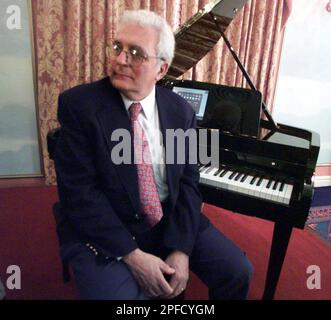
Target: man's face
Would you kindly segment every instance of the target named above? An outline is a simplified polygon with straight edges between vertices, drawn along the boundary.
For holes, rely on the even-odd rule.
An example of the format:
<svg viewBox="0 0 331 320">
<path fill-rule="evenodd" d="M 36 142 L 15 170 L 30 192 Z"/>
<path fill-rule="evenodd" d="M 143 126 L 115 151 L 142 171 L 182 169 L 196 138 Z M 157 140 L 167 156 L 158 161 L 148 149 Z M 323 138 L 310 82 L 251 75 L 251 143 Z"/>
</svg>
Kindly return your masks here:
<svg viewBox="0 0 331 320">
<path fill-rule="evenodd" d="M 115 37 L 115 42 L 120 44 L 123 48 L 123 50 L 118 56 L 114 55 L 111 55 L 110 60 L 110 73 L 109 75 L 113 86 L 119 90 L 130 99 L 137 101 L 146 97 L 151 91 L 156 82 L 161 79 L 168 69 L 168 64 L 156 58 L 148 58 L 139 65 L 134 65 L 127 57 L 127 55 L 124 51 L 134 48 L 142 51 L 145 55 L 155 57 L 156 55 L 156 47 L 159 40 L 159 36 L 157 30 L 152 27 L 144 27 L 137 24 L 126 24 L 117 33 Z"/>
</svg>

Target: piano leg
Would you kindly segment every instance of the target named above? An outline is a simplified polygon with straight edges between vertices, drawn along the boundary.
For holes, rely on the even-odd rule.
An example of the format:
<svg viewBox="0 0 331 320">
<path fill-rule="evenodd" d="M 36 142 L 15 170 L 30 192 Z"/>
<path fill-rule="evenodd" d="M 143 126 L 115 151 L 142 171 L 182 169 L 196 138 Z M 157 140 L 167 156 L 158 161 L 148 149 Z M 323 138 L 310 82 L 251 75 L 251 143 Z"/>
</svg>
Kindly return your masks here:
<svg viewBox="0 0 331 320">
<path fill-rule="evenodd" d="M 272 300 L 274 296 L 282 267 L 286 253 L 288 245 L 292 230 L 292 226 L 282 222 L 275 222 L 273 234 L 272 244 L 270 253 L 268 269 L 263 297 L 263 300 Z"/>
</svg>

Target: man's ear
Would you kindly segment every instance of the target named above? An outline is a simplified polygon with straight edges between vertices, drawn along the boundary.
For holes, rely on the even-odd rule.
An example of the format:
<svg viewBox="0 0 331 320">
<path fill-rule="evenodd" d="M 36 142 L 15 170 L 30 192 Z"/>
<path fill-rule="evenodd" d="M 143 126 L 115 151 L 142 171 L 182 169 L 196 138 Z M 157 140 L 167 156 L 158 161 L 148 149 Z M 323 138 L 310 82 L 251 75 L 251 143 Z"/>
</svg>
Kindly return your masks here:
<svg viewBox="0 0 331 320">
<path fill-rule="evenodd" d="M 168 71 L 169 67 L 170 67 L 168 63 L 164 62 L 160 65 L 159 70 L 159 71 L 157 75 L 156 80 L 157 81 L 161 80 L 166 74 Z"/>
</svg>

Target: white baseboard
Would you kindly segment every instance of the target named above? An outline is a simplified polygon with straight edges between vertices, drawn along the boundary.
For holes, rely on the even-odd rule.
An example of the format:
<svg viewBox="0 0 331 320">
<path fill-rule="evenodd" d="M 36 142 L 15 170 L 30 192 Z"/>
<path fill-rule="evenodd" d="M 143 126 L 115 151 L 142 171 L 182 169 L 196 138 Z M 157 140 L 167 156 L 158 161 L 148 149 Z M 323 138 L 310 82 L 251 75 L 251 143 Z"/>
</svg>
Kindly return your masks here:
<svg viewBox="0 0 331 320">
<path fill-rule="evenodd" d="M 331 176 L 315 176 L 314 179 L 314 187 L 324 187 L 331 186 Z"/>
</svg>

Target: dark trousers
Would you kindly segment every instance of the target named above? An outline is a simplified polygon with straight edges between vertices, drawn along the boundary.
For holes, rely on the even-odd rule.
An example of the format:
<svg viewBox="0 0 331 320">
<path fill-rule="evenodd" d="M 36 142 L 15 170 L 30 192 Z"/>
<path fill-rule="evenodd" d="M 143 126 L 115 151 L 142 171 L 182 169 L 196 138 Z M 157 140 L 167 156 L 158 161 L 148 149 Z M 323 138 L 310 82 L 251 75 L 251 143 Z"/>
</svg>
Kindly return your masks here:
<svg viewBox="0 0 331 320">
<path fill-rule="evenodd" d="M 212 225 L 211 223 L 208 227 L 199 233 L 190 259 L 190 270 L 196 274 L 207 286 L 209 290 L 209 298 L 217 300 L 226 299 L 238 300 L 246 298 L 252 273 L 252 267 L 244 252 Z M 83 244 L 76 244 L 66 248 L 62 248 L 62 251 L 67 257 L 70 256 L 70 263 L 75 276 L 76 283 L 82 299 L 119 300 L 125 300 L 148 299 L 143 293 L 126 264 L 122 261 L 118 261 L 114 260 L 109 263 L 97 263 L 95 256 L 92 251 Z M 145 244 L 157 240 L 145 237 L 141 246 L 142 249 L 154 253 L 156 246 L 154 245 L 144 248 Z M 162 252 L 159 256 L 164 256 L 166 252 Z"/>
</svg>

